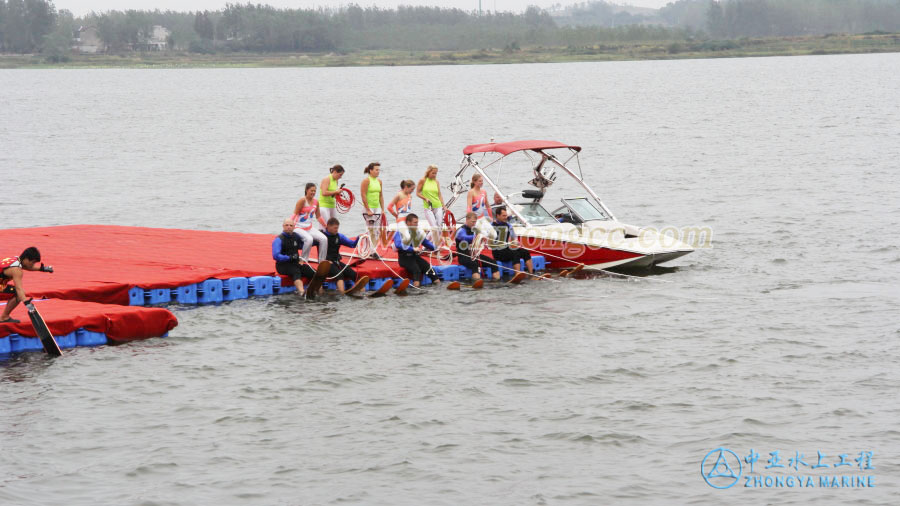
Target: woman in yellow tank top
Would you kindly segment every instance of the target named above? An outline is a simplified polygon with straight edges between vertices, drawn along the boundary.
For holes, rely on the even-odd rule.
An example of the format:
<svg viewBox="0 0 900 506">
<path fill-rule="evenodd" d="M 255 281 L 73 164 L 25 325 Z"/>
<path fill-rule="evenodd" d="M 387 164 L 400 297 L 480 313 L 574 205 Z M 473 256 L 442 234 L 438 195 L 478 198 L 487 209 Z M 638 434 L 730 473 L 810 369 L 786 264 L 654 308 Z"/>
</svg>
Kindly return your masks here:
<svg viewBox="0 0 900 506">
<path fill-rule="evenodd" d="M 364 206 L 363 216 L 373 244 L 377 245 L 380 244 L 380 238 L 377 232 L 381 225 L 381 220 L 384 208 L 383 199 L 382 185 L 381 181 L 378 177 L 380 173 L 380 162 L 372 162 L 363 170 L 366 175 L 361 184 L 361 199 Z"/>
<path fill-rule="evenodd" d="M 444 205 L 439 183 L 436 178 L 438 169 L 435 165 L 429 165 L 424 176 L 418 183 L 416 190 L 416 195 L 423 200 L 423 205 L 425 209 L 424 215 L 429 224 L 432 229 L 439 228 L 442 222 Z M 432 240 L 437 239 L 437 234 L 432 234 Z"/>
<path fill-rule="evenodd" d="M 340 191 L 342 185 L 338 185 L 338 180 L 342 177 L 345 171 L 341 165 L 335 165 L 329 169 L 330 175 L 324 178 L 320 184 L 320 196 L 319 203 L 320 221 L 325 224 L 331 218 L 337 218 L 335 197 Z"/>
</svg>

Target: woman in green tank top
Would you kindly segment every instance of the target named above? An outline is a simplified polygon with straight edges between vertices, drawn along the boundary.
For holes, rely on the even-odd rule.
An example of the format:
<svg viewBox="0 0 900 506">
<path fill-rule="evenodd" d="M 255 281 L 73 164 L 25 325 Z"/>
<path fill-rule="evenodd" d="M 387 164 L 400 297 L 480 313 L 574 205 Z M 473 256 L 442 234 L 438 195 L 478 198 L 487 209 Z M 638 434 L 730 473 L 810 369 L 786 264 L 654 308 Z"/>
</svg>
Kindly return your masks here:
<svg viewBox="0 0 900 506">
<path fill-rule="evenodd" d="M 335 165 L 329 169 L 330 175 L 323 179 L 320 184 L 320 193 L 319 206 L 320 216 L 323 222 L 327 223 L 328 219 L 337 217 L 335 197 L 340 191 L 341 187 L 338 185 L 338 181 L 343 175 L 345 171 L 341 165 Z"/>
<path fill-rule="evenodd" d="M 361 199 L 364 206 L 363 216 L 373 244 L 377 245 L 381 243 L 381 238 L 377 233 L 378 228 L 380 228 L 384 205 L 381 180 L 378 177 L 380 173 L 380 162 L 372 162 L 363 170 L 366 175 L 361 184 Z"/>
<path fill-rule="evenodd" d="M 424 176 L 418 183 L 416 190 L 417 196 L 423 200 L 423 205 L 425 209 L 425 217 L 432 229 L 440 227 L 443 217 L 443 208 L 444 204 L 440 189 L 440 186 L 436 178 L 438 169 L 435 165 L 429 165 Z M 432 234 L 432 241 L 436 238 L 436 234 Z"/>
</svg>

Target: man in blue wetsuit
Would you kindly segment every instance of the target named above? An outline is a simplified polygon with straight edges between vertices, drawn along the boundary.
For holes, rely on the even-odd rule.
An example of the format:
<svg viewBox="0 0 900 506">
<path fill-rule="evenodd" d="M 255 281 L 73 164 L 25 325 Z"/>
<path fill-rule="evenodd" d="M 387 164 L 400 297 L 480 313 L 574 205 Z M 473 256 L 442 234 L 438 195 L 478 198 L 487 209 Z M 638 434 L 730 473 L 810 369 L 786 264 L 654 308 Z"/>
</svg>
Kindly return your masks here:
<svg viewBox="0 0 900 506">
<path fill-rule="evenodd" d="M 533 274 L 534 271 L 530 253 L 524 248 L 522 248 L 516 239 L 516 235 L 511 224 L 508 221 L 508 211 L 505 206 L 500 206 L 494 212 L 495 220 L 492 224 L 497 234 L 495 249 L 491 249 L 495 260 L 499 261 L 512 263 L 513 268 L 516 272 L 520 272 L 520 260 L 524 260 L 528 273 Z"/>
<path fill-rule="evenodd" d="M 301 264 L 299 252 L 304 244 L 301 236 L 294 232 L 295 225 L 292 218 L 286 218 L 283 223 L 283 232 L 275 238 L 272 244 L 272 256 L 276 263 L 276 273 L 291 277 L 299 295 L 304 295 L 305 291 L 301 278 L 305 277 L 311 280 L 315 275 L 315 271 L 307 264 Z"/>
<path fill-rule="evenodd" d="M 432 251 L 436 249 L 433 243 L 424 237 L 426 235 L 417 230 L 418 218 L 416 214 L 411 213 L 406 216 L 406 227 L 394 234 L 394 244 L 398 253 L 398 262 L 410 275 L 414 286 L 419 287 L 423 274 L 427 275 L 435 284 L 440 283 L 439 279 L 429 263 L 420 257 L 419 253 L 425 249 Z"/>
<path fill-rule="evenodd" d="M 331 261 L 331 269 L 329 273 L 329 278 L 334 278 L 340 274 L 340 278 L 336 282 L 337 288 L 341 293 L 345 292 L 345 280 L 351 282 L 351 286 L 358 278 L 357 273 L 341 261 L 340 246 L 345 246 L 354 248 L 358 245 L 359 237 L 351 239 L 339 232 L 340 221 L 334 217 L 330 217 L 326 223 L 326 227 L 323 232 L 327 240 L 327 247 L 326 260 Z"/>
<path fill-rule="evenodd" d="M 476 213 L 470 211 L 466 213 L 465 222 L 458 230 L 455 237 L 457 257 L 459 264 L 471 270 L 473 282 L 481 279 L 480 271 L 483 265 L 493 266 L 492 278 L 495 280 L 500 280 L 500 273 L 492 259 L 480 253 L 476 258 L 473 253 L 472 247 L 475 241 L 476 233 L 474 229 L 477 219 Z"/>
</svg>

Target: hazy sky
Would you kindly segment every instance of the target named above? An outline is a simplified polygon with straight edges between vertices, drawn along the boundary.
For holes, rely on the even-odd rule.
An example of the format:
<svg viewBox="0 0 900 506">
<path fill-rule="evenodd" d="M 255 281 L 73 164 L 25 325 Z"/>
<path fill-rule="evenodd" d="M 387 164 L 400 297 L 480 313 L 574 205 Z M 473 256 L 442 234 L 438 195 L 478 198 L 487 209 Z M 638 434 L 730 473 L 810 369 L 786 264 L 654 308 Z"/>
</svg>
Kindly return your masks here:
<svg viewBox="0 0 900 506">
<path fill-rule="evenodd" d="M 156 9 L 182 11 L 205 10 L 217 10 L 223 8 L 226 3 L 247 3 L 247 0 L 54 0 L 57 9 L 68 9 L 76 15 L 83 15 L 92 11 L 121 10 L 131 9 L 150 10 Z M 375 5 L 387 8 L 403 5 L 424 5 L 461 8 L 467 10 L 477 9 L 479 0 L 364 0 L 358 1 L 320 0 L 255 0 L 251 3 L 260 3 L 279 7 L 306 8 L 322 6 L 334 7 L 355 3 L 361 6 Z M 565 5 L 576 3 L 576 0 L 482 0 L 482 8 L 486 10 L 515 11 L 523 11 L 529 4 L 545 7 L 558 3 Z M 660 7 L 673 0 L 619 0 L 610 3 L 625 3 L 637 6 Z"/>
</svg>

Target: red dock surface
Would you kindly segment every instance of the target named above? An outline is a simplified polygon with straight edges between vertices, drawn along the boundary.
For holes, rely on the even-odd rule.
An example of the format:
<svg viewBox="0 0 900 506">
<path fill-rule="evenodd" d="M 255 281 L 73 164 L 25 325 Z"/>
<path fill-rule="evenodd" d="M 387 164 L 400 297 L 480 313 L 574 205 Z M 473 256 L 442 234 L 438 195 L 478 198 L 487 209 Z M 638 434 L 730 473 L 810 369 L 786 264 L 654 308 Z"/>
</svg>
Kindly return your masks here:
<svg viewBox="0 0 900 506">
<path fill-rule="evenodd" d="M 173 288 L 214 278 L 223 279 L 267 274 L 273 271 L 273 263 L 269 261 L 271 240 L 267 236 L 235 233 L 113 226 L 76 225 L 69 226 L 0 230 L 0 243 L 3 257 L 17 255 L 29 246 L 36 246 L 41 252 L 43 262 L 54 267 L 54 274 L 31 272 L 25 274 L 23 284 L 29 296 L 65 299 L 128 305 L 128 290 L 136 285 L 145 288 Z"/>
<path fill-rule="evenodd" d="M 151 308 L 115 305 L 66 300 L 52 299 L 48 300 L 36 300 L 35 305 L 40 312 L 52 334 L 58 336 L 68 334 L 82 328 L 92 332 L 104 333 L 111 342 L 121 342 L 162 336 L 177 325 L 177 320 L 171 312 L 164 308 Z M 0 325 L 0 337 L 13 333 L 30 337 L 37 337 L 23 303 L 12 312 L 12 318 L 20 320 L 18 324 L 5 323 Z"/>
<path fill-rule="evenodd" d="M 35 246 L 41 251 L 43 263 L 54 266 L 55 273 L 28 272 L 24 275 L 23 284 L 29 296 L 129 305 L 128 291 L 132 288 L 173 288 L 201 282 L 211 278 L 222 279 L 268 275 L 275 275 L 270 246 L 277 234 L 252 234 L 229 232 L 95 225 L 66 226 L 0 230 L 0 257 L 19 255 L 27 246 Z M 395 261 L 366 260 L 353 268 L 360 274 L 375 279 L 407 274 Z M 395 253 L 388 249 L 378 248 L 383 257 L 396 257 Z M 354 258 L 345 258 L 345 262 L 351 263 Z M 347 253 L 352 253 L 352 249 L 344 248 Z"/>
<path fill-rule="evenodd" d="M 261 234 L 97 225 L 65 226 L 0 230 L 0 258 L 18 255 L 27 247 L 36 246 L 41 252 L 43 264 L 54 266 L 55 273 L 25 272 L 22 284 L 28 296 L 42 300 L 39 307 L 54 335 L 64 335 L 80 328 L 103 333 L 113 342 L 161 336 L 177 325 L 176 317 L 166 309 L 129 306 L 129 290 L 135 287 L 145 289 L 174 288 L 200 283 L 210 278 L 221 279 L 275 275 L 270 246 L 277 234 Z M 383 260 L 369 259 L 356 264 L 357 258 L 345 257 L 358 273 L 374 279 L 408 275 L 396 262 L 396 253 L 386 248 L 378 248 Z M 18 308 L 12 313 L 22 324 L 0 324 L 0 337 L 13 333 L 34 337 L 34 332 L 23 308 Z M 11 294 L 0 294 L 0 300 L 9 299 Z M 344 253 L 353 254 L 352 248 L 343 248 Z M 283 278 L 283 285 L 290 285 L 290 281 Z"/>
</svg>

